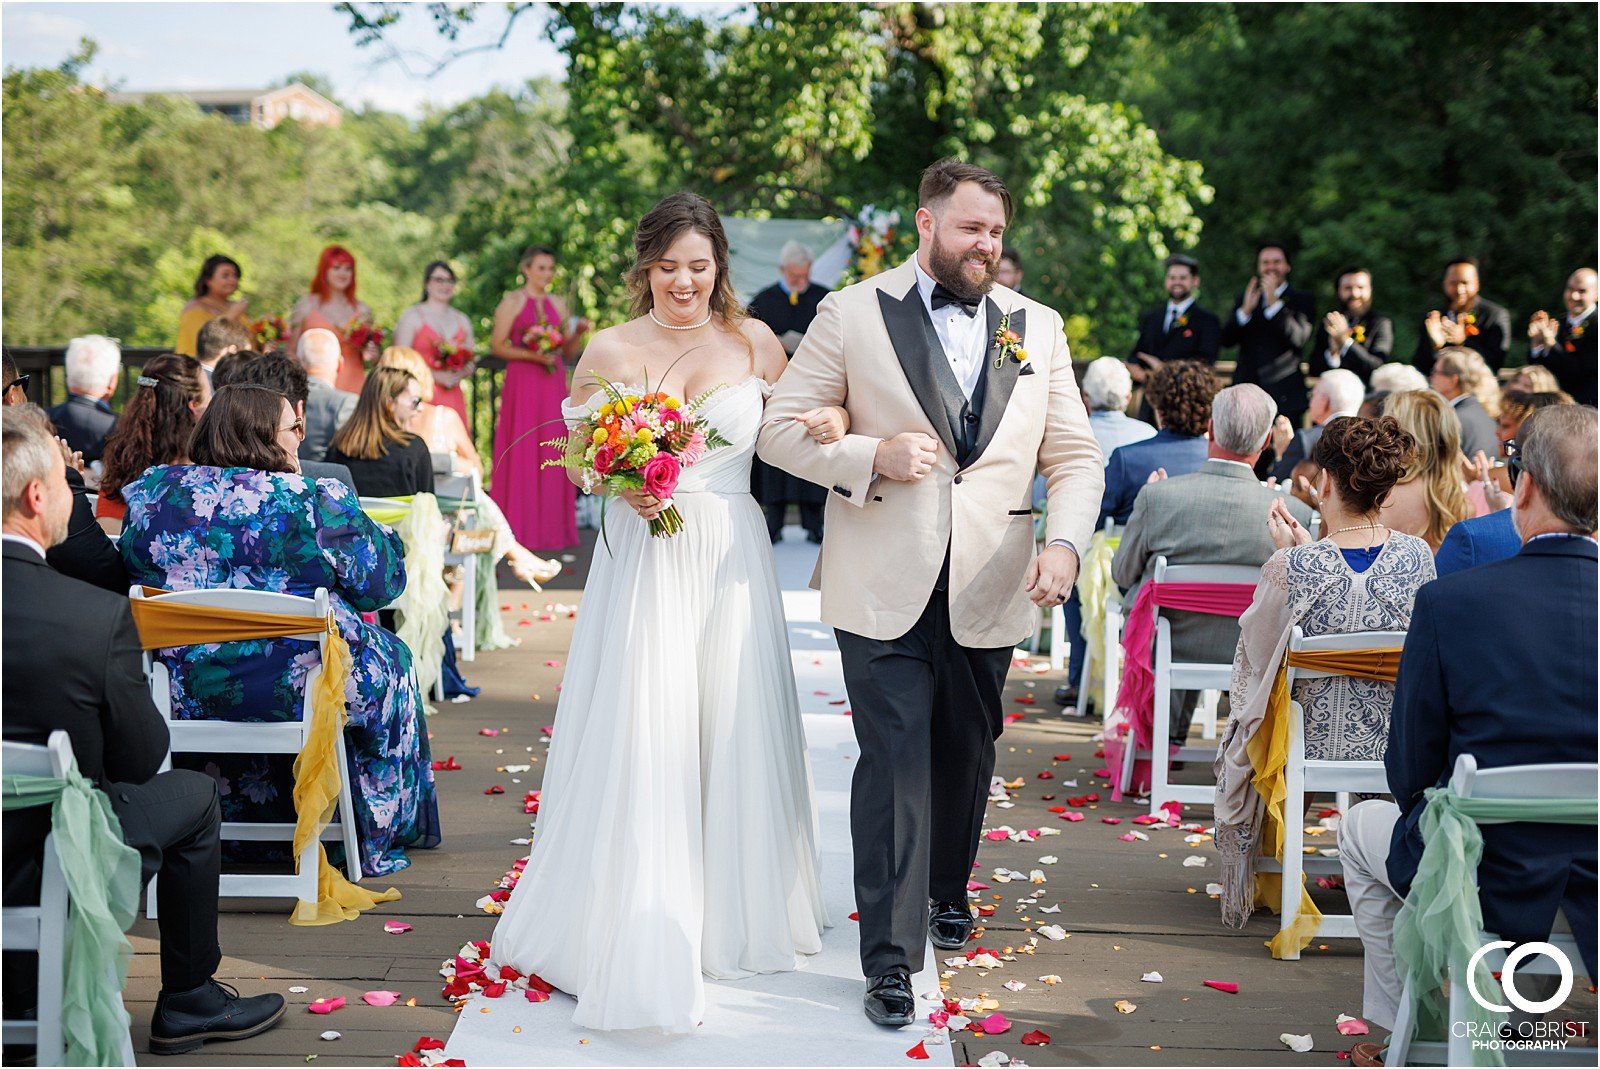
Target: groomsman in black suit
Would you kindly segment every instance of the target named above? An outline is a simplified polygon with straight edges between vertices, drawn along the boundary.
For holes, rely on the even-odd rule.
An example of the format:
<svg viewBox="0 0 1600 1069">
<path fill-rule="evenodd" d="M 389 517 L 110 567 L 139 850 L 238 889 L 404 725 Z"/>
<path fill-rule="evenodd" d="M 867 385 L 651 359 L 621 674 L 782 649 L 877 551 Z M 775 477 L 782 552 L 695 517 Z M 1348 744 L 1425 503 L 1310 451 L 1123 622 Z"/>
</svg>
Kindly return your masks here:
<svg viewBox="0 0 1600 1069">
<path fill-rule="evenodd" d="M 1300 354 L 1313 335 L 1314 301 L 1310 293 L 1290 287 L 1286 280 L 1292 269 L 1286 247 L 1282 242 L 1264 242 L 1258 245 L 1256 270 L 1230 316 L 1222 323 L 1221 346 L 1239 348 L 1233 384 L 1256 383 L 1275 399 L 1280 413 L 1295 424 L 1309 407 Z"/>
<path fill-rule="evenodd" d="M 1423 375 L 1431 373 L 1436 353 L 1444 347 L 1458 345 L 1476 350 L 1492 370 L 1497 371 L 1504 365 L 1511 333 L 1508 309 L 1479 295 L 1480 283 L 1477 261 L 1467 257 L 1457 257 L 1447 264 L 1443 284 L 1445 300 L 1430 310 L 1424 320 L 1412 362 Z"/>
<path fill-rule="evenodd" d="M 1555 375 L 1563 390 L 1572 395 L 1579 404 L 1594 406 L 1597 402 L 1597 373 L 1600 369 L 1600 355 L 1597 351 L 1595 328 L 1596 324 L 1597 272 L 1591 268 L 1580 268 L 1568 278 L 1564 292 L 1567 314 L 1558 322 L 1542 310 L 1535 313 L 1529 323 L 1530 363 L 1544 365 Z"/>
<path fill-rule="evenodd" d="M 1219 354 L 1221 325 L 1216 315 L 1197 305 L 1195 296 L 1200 280 L 1198 260 L 1176 253 L 1165 260 L 1164 286 L 1168 298 L 1166 304 L 1148 309 L 1139 319 L 1139 334 L 1127 360 L 1129 370 L 1135 382 L 1142 383 L 1148 373 L 1168 361 L 1186 360 L 1214 364 Z"/>
<path fill-rule="evenodd" d="M 1375 312 L 1372 307 L 1372 273 L 1364 267 L 1346 267 L 1336 276 L 1335 287 L 1341 310 L 1328 312 L 1318 326 L 1309 358 L 1309 372 L 1314 378 L 1331 369 L 1343 368 L 1355 373 L 1364 385 L 1368 385 L 1372 371 L 1391 358 L 1394 341 L 1393 323 L 1390 318 Z"/>
</svg>

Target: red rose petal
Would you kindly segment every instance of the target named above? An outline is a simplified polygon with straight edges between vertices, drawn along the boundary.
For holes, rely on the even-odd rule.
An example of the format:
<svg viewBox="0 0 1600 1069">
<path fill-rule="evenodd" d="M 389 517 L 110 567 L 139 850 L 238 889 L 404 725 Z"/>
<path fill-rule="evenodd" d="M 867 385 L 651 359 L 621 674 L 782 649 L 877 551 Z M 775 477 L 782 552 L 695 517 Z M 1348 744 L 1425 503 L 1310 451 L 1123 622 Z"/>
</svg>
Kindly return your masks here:
<svg viewBox="0 0 1600 1069">
<path fill-rule="evenodd" d="M 505 791 L 504 787 L 497 784 L 485 789 L 483 793 L 486 795 L 503 795 Z"/>
<path fill-rule="evenodd" d="M 1053 759 L 1057 761 L 1067 761 L 1071 760 L 1071 754 L 1067 753 L 1058 753 L 1053 755 Z"/>
<path fill-rule="evenodd" d="M 444 1041 L 429 1037 L 424 1036 L 419 1038 L 412 1050 L 418 1053 L 428 1050 L 442 1050 L 446 1045 Z"/>
<path fill-rule="evenodd" d="M 930 1058 L 930 1054 L 926 1051 L 924 1042 L 920 1041 L 905 1053 L 908 1058 L 919 1060 L 926 1060 Z"/>
<path fill-rule="evenodd" d="M 853 921 L 859 921 L 859 912 L 853 912 L 849 914 L 849 919 Z"/>
<path fill-rule="evenodd" d="M 1050 1036 L 1042 1031 L 1036 1030 L 1025 1033 L 1021 1038 L 1022 1045 L 1036 1045 L 1042 1046 L 1050 1044 Z"/>
<path fill-rule="evenodd" d="M 1226 993 L 1235 994 L 1240 990 L 1238 983 L 1233 982 L 1210 980 L 1203 981 L 1205 987 L 1206 986 Z"/>
</svg>

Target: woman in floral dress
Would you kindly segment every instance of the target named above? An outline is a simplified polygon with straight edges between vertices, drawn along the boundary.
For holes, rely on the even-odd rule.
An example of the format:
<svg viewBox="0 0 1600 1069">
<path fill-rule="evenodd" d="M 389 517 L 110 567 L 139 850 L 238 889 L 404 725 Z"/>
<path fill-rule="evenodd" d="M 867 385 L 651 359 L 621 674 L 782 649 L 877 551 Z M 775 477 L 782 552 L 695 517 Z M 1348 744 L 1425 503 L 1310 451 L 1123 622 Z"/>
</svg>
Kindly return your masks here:
<svg viewBox="0 0 1600 1069">
<path fill-rule="evenodd" d="M 404 848 L 437 846 L 440 830 L 426 729 L 410 651 L 395 635 L 359 618 L 397 597 L 406 581 L 399 535 L 364 515 L 355 492 L 336 480 L 301 477 L 294 451 L 303 429 L 283 395 L 259 386 L 234 385 L 220 388 L 194 433 L 189 464 L 154 466 L 122 489 L 129 510 L 119 546 L 132 581 L 169 590 L 236 588 L 311 596 L 319 586 L 328 589 L 337 627 L 351 649 L 353 665 L 345 688 L 348 716 L 345 735 L 362 867 L 367 876 L 385 876 L 409 865 Z M 280 638 L 200 645 L 159 652 L 171 672 L 173 718 L 263 722 L 299 718 L 306 675 L 319 662 L 314 643 Z M 224 820 L 293 821 L 291 756 L 196 754 L 199 766 L 218 779 Z"/>
</svg>

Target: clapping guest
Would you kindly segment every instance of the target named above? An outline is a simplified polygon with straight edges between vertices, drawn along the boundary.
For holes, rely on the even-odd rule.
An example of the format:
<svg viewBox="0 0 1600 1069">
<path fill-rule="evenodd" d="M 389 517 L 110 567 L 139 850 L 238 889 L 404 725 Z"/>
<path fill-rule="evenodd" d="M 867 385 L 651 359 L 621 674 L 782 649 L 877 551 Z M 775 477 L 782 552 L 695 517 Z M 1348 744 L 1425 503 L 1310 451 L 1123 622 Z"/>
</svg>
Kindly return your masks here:
<svg viewBox="0 0 1600 1069">
<path fill-rule="evenodd" d="M 367 378 L 354 413 L 335 435 L 325 458 L 330 463 L 343 464 L 351 470 L 360 494 L 367 497 L 398 497 L 434 492 L 434 477 L 431 454 L 426 440 L 412 430 L 421 401 L 421 384 L 410 374 L 392 367 L 375 369 Z"/>
<path fill-rule="evenodd" d="M 1494 376 L 1479 354 L 1468 348 L 1453 346 L 1439 350 L 1429 377 L 1430 386 L 1450 403 L 1461 423 L 1461 447 L 1467 457 L 1472 458 L 1481 452 L 1490 457 L 1497 455 L 1496 420 L 1499 414 L 1500 392 Z"/>
<path fill-rule="evenodd" d="M 106 436 L 117 421 L 108 401 L 116 391 L 121 364 L 121 350 L 116 340 L 98 334 L 73 339 L 68 345 L 65 356 L 68 400 L 48 410 L 48 415 L 58 434 L 90 464 L 103 457 Z"/>
<path fill-rule="evenodd" d="M 458 356 L 454 367 L 444 351 L 447 346 L 462 354 L 470 354 L 474 348 L 473 330 L 469 318 L 451 304 L 457 291 L 457 281 L 454 271 L 446 261 L 436 260 L 425 267 L 422 300 L 401 313 L 395 324 L 393 345 L 417 351 L 426 363 L 431 388 L 427 390 L 429 403 L 452 410 L 465 428 L 468 413 L 460 384 L 471 376 L 477 365 L 475 360 Z"/>
<path fill-rule="evenodd" d="M 335 385 L 346 392 L 359 392 L 364 378 L 363 358 L 377 356 L 376 345 L 357 346 L 348 335 L 351 327 L 357 323 L 370 327 L 375 322 L 371 308 L 357 297 L 356 264 L 354 256 L 342 246 L 330 245 L 322 250 L 309 293 L 298 300 L 290 314 L 290 330 L 297 343 L 301 331 L 313 328 L 328 329 L 338 336 L 343 354 Z"/>
<path fill-rule="evenodd" d="M 66 535 L 72 503 L 59 452 L 42 412 L 30 406 L 7 406 L 3 416 L 3 636 L 4 738 L 40 746 L 58 729 L 69 733 L 78 772 L 100 790 L 115 813 L 123 840 L 139 852 L 142 882 L 159 874 L 161 988 L 150 1026 L 151 1053 L 172 1054 L 199 1049 L 204 1041 L 242 1039 L 273 1027 L 286 1013 L 280 994 L 243 997 L 211 979 L 222 958 L 217 939 L 220 828 L 217 787 L 208 776 L 189 770 L 158 771 L 168 749 L 168 731 L 146 688 L 139 643 L 124 591 L 115 595 L 60 574 L 46 562 Z M 44 842 L 52 827 L 49 809 L 31 807 L 4 814 L 4 895 L 7 906 L 39 901 Z M 33 1003 L 35 971 L 15 977 L 6 963 L 7 1018 L 19 1018 Z"/>
<path fill-rule="evenodd" d="M 1308 405 L 1300 354 L 1313 333 L 1314 301 L 1309 293 L 1289 286 L 1287 279 L 1292 269 L 1285 244 L 1273 240 L 1257 246 L 1256 270 L 1230 316 L 1222 322 L 1221 345 L 1239 348 L 1233 383 L 1258 383 L 1274 398 L 1280 413 L 1296 424 Z"/>
<path fill-rule="evenodd" d="M 1110 455 L 1105 468 L 1105 485 L 1099 521 L 1101 526 L 1108 517 L 1119 525 L 1127 522 L 1140 491 L 1158 470 L 1171 477 L 1197 471 L 1207 458 L 1206 428 L 1211 418 L 1213 398 L 1217 393 L 1217 384 L 1209 366 L 1190 361 L 1166 363 L 1151 377 L 1145 395 L 1154 410 L 1158 433 L 1143 441 L 1122 444 Z"/>
<path fill-rule="evenodd" d="M 1390 359 L 1394 342 L 1393 322 L 1389 317 L 1375 312 L 1372 305 L 1373 289 L 1371 272 L 1364 267 L 1346 267 L 1337 275 L 1334 283 L 1341 309 L 1325 314 L 1313 339 L 1309 363 L 1309 374 L 1319 376 L 1331 369 L 1351 370 L 1365 385 L 1374 370 Z"/>
<path fill-rule="evenodd" d="M 1422 859 L 1426 790 L 1447 785 L 1459 755 L 1472 754 L 1481 770 L 1529 763 L 1596 763 L 1597 652 L 1596 647 L 1596 411 L 1584 406 L 1556 406 L 1538 411 L 1524 424 L 1520 475 L 1512 509 L 1523 546 L 1512 558 L 1439 579 L 1419 590 L 1399 667 L 1385 761 L 1393 801 L 1369 800 L 1356 804 L 1339 824 L 1337 843 L 1354 920 L 1365 954 L 1364 1018 L 1392 1029 L 1403 989 L 1395 958 L 1395 923 Z M 1483 928 L 1516 945 L 1547 940 L 1560 909 L 1576 938 L 1586 976 L 1596 975 L 1596 843 L 1593 825 L 1491 822 L 1482 826 L 1482 854 L 1475 872 Z M 1379 1064 L 1377 1044 L 1369 1042 L 1352 1052 L 1355 1064 Z"/>
<path fill-rule="evenodd" d="M 1407 391 L 1391 395 L 1385 400 L 1384 415 L 1393 417 L 1415 442 L 1416 449 L 1404 475 L 1383 503 L 1381 521 L 1391 529 L 1423 538 L 1431 548 L 1437 549 L 1450 527 L 1474 513 L 1463 487 L 1459 421 L 1447 402 L 1437 393 L 1426 391 Z"/>
<path fill-rule="evenodd" d="M 1333 368 L 1323 373 L 1312 390 L 1308 415 L 1311 426 L 1297 429 L 1283 415 L 1277 418 L 1268 452 L 1277 458 L 1269 474 L 1280 482 L 1291 481 L 1295 466 L 1311 456 L 1314 445 L 1329 422 L 1340 417 L 1357 415 L 1364 398 L 1364 387 L 1359 377 L 1352 371 L 1342 368 Z"/>
<path fill-rule="evenodd" d="M 439 825 L 422 706 L 410 651 L 396 636 L 361 620 L 360 613 L 378 610 L 399 595 L 405 586 L 404 552 L 398 534 L 366 517 L 354 492 L 335 480 L 310 480 L 296 473 L 297 419 L 287 397 L 265 387 L 237 384 L 221 388 L 194 432 L 190 463 L 153 467 L 125 489 L 129 509 L 120 547 L 134 581 L 173 590 L 245 588 L 310 597 L 319 587 L 328 589 L 336 623 L 354 658 L 346 694 L 349 719 L 345 729 L 363 873 L 374 877 L 407 867 L 406 846 L 431 847 L 439 842 Z M 285 638 L 193 646 L 160 654 L 172 673 L 173 715 L 180 719 L 299 719 L 299 694 L 315 646 L 307 641 Z M 222 798 L 224 819 L 293 820 L 291 762 L 267 756 L 227 757 L 208 758 L 233 787 Z"/>
<path fill-rule="evenodd" d="M 205 324 L 217 317 L 226 317 L 242 324 L 248 309 L 248 302 L 242 298 L 235 298 L 242 276 L 242 270 L 233 258 L 216 253 L 204 261 L 193 288 L 193 297 L 181 311 L 174 351 L 181 355 L 199 356 L 198 334 Z"/>
<path fill-rule="evenodd" d="M 1218 780 L 1215 801 L 1216 839 L 1223 858 L 1222 916 L 1229 927 L 1241 928 L 1253 909 L 1252 859 L 1262 851 L 1259 837 L 1262 806 L 1253 783 L 1255 771 L 1248 749 L 1266 713 L 1270 693 L 1295 627 L 1311 637 L 1371 630 L 1407 631 L 1417 590 L 1436 576 L 1431 550 L 1421 539 L 1388 529 L 1380 519 L 1381 504 L 1405 472 L 1416 444 L 1395 420 L 1343 417 L 1330 421 L 1314 448 L 1322 521 L 1327 533 L 1317 542 L 1281 498 L 1273 504 L 1267 527 L 1277 550 L 1265 563 L 1250 608 L 1241 616 L 1230 691 L 1231 712 L 1214 765 Z M 1381 760 L 1386 749 L 1394 684 L 1339 675 L 1296 680 L 1290 696 L 1302 706 L 1306 757 L 1315 760 Z"/>
<path fill-rule="evenodd" d="M 1498 371 L 1504 364 L 1510 337 L 1510 315 L 1505 308 L 1479 295 L 1480 282 L 1477 261 L 1466 257 L 1459 257 L 1447 263 L 1443 283 L 1444 301 L 1430 310 L 1424 320 L 1411 363 L 1424 374 L 1431 373 L 1437 352 L 1448 346 L 1464 346 L 1478 352 L 1492 371 Z"/>
<path fill-rule="evenodd" d="M 1547 368 L 1555 374 L 1561 388 L 1572 394 L 1579 403 L 1594 406 L 1600 398 L 1597 388 L 1597 375 L 1600 371 L 1600 350 L 1596 343 L 1597 272 L 1589 268 L 1581 268 L 1568 277 L 1563 296 L 1567 314 L 1558 322 L 1542 310 L 1535 313 L 1528 326 L 1530 342 L 1530 364 Z"/>
<path fill-rule="evenodd" d="M 103 526 L 119 528 L 125 509 L 121 490 L 151 466 L 186 462 L 190 436 L 211 395 L 211 386 L 198 361 L 189 356 L 162 354 L 145 363 L 138 376 L 136 388 L 116 426 L 107 437 L 103 473 L 94 515 L 107 521 Z"/>
</svg>

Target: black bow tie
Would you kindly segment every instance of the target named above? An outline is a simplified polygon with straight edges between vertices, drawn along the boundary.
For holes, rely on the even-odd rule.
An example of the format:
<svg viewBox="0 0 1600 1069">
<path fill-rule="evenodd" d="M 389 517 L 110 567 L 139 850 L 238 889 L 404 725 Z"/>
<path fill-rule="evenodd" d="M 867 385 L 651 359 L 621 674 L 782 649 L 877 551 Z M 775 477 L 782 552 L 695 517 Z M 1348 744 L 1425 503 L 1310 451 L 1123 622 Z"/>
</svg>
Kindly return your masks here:
<svg viewBox="0 0 1600 1069">
<path fill-rule="evenodd" d="M 976 316 L 980 303 L 981 297 L 964 298 L 957 295 L 948 289 L 941 283 L 936 283 L 931 295 L 931 306 L 934 311 L 952 304 L 958 305 L 967 316 Z"/>
</svg>

